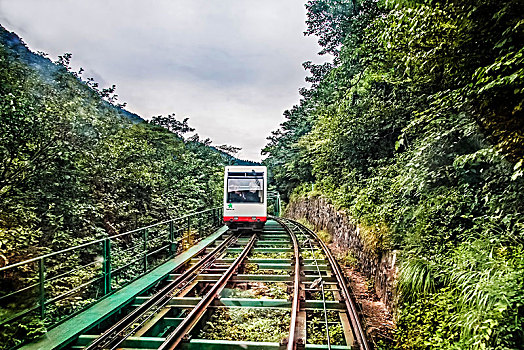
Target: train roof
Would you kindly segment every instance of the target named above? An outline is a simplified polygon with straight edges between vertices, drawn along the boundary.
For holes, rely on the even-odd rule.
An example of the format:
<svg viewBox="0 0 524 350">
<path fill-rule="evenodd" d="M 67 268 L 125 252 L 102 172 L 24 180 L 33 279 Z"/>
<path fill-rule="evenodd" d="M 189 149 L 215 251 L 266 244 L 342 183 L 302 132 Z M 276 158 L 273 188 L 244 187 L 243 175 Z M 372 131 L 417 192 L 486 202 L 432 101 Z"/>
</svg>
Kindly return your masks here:
<svg viewBox="0 0 524 350">
<path fill-rule="evenodd" d="M 253 171 L 260 172 L 265 172 L 267 171 L 267 167 L 265 166 L 226 166 L 225 169 L 225 171 L 232 171 L 249 172 Z"/>
</svg>

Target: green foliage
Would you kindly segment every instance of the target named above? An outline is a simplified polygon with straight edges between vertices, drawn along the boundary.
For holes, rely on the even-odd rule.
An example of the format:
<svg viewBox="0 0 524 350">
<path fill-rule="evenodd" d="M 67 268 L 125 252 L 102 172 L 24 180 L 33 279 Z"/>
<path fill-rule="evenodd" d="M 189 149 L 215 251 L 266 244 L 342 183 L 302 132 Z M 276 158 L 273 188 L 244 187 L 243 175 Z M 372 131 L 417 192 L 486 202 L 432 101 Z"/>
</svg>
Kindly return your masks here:
<svg viewBox="0 0 524 350">
<path fill-rule="evenodd" d="M 71 74 L 69 64 L 71 54 L 63 55 L 56 64 L 29 52 L 27 48 L 2 29 L 0 56 L 1 97 L 0 102 L 0 155 L 0 195 L 2 199 L 0 214 L 0 226 L 4 233 L 2 243 L 16 249 L 19 256 L 24 254 L 24 243 L 8 240 L 10 230 L 35 230 L 26 241 L 25 249 L 69 246 L 74 239 L 116 233 L 193 210 L 209 207 L 219 202 L 222 157 L 196 135 L 185 141 L 178 136 L 193 129 L 188 126 L 187 119 L 178 122 L 173 115 L 155 117 L 153 121 L 163 127 L 130 121 L 123 111 L 101 99 L 108 96 L 114 102 L 114 88 L 99 90 L 93 80 L 82 81 L 77 73 Z M 35 60 L 39 63 L 35 67 L 28 63 Z"/>
<path fill-rule="evenodd" d="M 253 259 L 290 259 L 294 256 L 292 252 L 284 252 L 264 253 L 252 252 L 249 256 Z"/>
<path fill-rule="evenodd" d="M 308 221 L 304 218 L 302 218 L 298 220 L 298 222 L 306 227 L 311 230 L 315 231 L 318 236 L 324 243 L 329 244 L 333 242 L 333 238 L 331 234 L 325 230 L 321 230 L 317 231 L 313 225 Z"/>
<path fill-rule="evenodd" d="M 333 242 L 333 239 L 331 234 L 325 230 L 321 230 L 317 232 L 318 237 L 324 242 L 324 243 L 329 244 Z"/>
<path fill-rule="evenodd" d="M 311 250 L 305 249 L 301 251 L 301 255 L 303 259 L 312 259 L 321 260 L 326 259 L 326 256 L 319 250 Z"/>
<path fill-rule="evenodd" d="M 28 259 L 49 251 L 55 251 L 98 238 L 119 233 L 186 213 L 216 206 L 221 200 L 224 157 L 209 146 L 210 140 L 201 140 L 196 134 L 185 139 L 181 136 L 193 130 L 185 119 L 179 122 L 173 115 L 154 117 L 151 124 L 122 109 L 124 105 L 117 103 L 116 86 L 100 89 L 93 79 L 82 80 L 81 72 L 72 72 L 70 66 L 71 54 L 65 54 L 53 63 L 43 56 L 31 53 L 19 38 L 0 27 L 0 266 Z M 47 297 L 51 298 L 98 276 L 99 267 L 91 254 L 73 255 L 46 262 L 46 276 L 51 277 L 79 266 L 93 264 L 73 276 L 56 280 L 46 286 Z M 84 289 L 48 306 L 47 322 L 57 320 L 89 303 L 99 290 Z M 2 349 L 23 340 L 28 341 L 41 333 L 42 323 L 28 317 L 17 327 L 0 329 L 3 339 L 13 338 L 9 342 L 0 341 Z M 0 290 L 5 291 L 36 282 L 37 264 L 26 269 L 3 275 L 0 281 Z M 20 310 L 36 305 L 33 295 L 23 295 L 20 300 L 3 305 L 0 312 L 11 315 Z M 132 265 L 130 271 L 141 269 L 138 265 Z"/>
<path fill-rule="evenodd" d="M 253 263 L 246 263 L 244 269 L 244 273 L 247 274 L 256 274 L 277 275 L 288 275 L 287 271 L 283 270 L 273 269 L 260 269 L 260 265 Z"/>
<path fill-rule="evenodd" d="M 472 348 L 516 348 L 521 345 L 524 334 L 524 316 L 522 309 L 524 298 L 522 291 L 524 287 L 524 245 L 508 246 L 482 238 L 471 242 L 467 242 L 461 245 L 454 253 L 452 259 L 452 265 L 448 267 L 446 278 L 455 289 L 458 296 L 456 304 L 459 308 L 455 315 L 462 326 L 461 331 L 461 338 L 470 340 Z M 472 269 L 473 261 L 476 266 Z"/>
<path fill-rule="evenodd" d="M 357 222 L 364 245 L 378 254 L 390 248 L 402 250 L 398 285 L 402 298 L 399 308 L 397 347 L 409 349 L 516 349 L 523 343 L 522 272 L 524 236 L 524 161 L 523 106 L 524 100 L 524 19 L 524 2 L 516 0 L 460 1 L 418 0 L 366 1 L 317 1 L 308 1 L 308 35 L 317 35 L 323 52 L 335 55 L 332 63 L 317 65 L 307 62 L 303 66 L 314 75 L 306 79 L 314 84 L 308 89 L 303 89 L 300 104 L 285 114 L 286 120 L 270 139 L 265 162 L 274 169 L 273 181 L 285 200 L 322 195 L 337 207 L 346 209 Z"/>
<path fill-rule="evenodd" d="M 327 344 L 327 338 L 325 322 L 325 317 L 323 312 L 312 312 L 308 314 L 307 321 L 306 337 L 308 344 Z M 346 345 L 345 341 L 343 327 L 337 314 L 329 310 L 327 314 L 327 319 L 329 323 L 329 337 L 331 345 Z"/>
<path fill-rule="evenodd" d="M 16 322 L 12 323 L 6 326 L 4 329 L 0 330 L 0 343 L 3 349 L 8 349 L 16 347 L 22 344 L 25 340 L 29 339 L 33 339 L 37 338 L 45 333 L 46 329 L 42 321 L 35 318 L 26 317 Z"/>
<path fill-rule="evenodd" d="M 398 319 L 397 328 L 397 348 L 402 349 L 430 349 L 436 347 L 446 349 L 462 349 L 469 348 L 464 344 L 460 344 L 459 327 L 455 319 L 455 315 L 456 310 L 454 304 L 449 302 L 458 296 L 447 288 L 443 288 L 437 293 L 418 297 L 416 301 L 404 304 Z"/>
<path fill-rule="evenodd" d="M 152 123 L 163 127 L 180 137 L 187 132 L 191 132 L 196 129 L 189 127 L 188 122 L 189 118 L 185 118 L 182 122 L 178 121 L 175 117 L 175 114 L 172 114 L 165 117 L 161 115 L 152 117 L 151 122 Z"/>
<path fill-rule="evenodd" d="M 402 297 L 407 300 L 411 298 L 416 298 L 420 296 L 424 296 L 434 291 L 435 289 L 435 283 L 432 268 L 429 262 L 422 259 L 413 259 L 407 261 L 401 268 L 401 272 L 398 281 L 398 287 Z"/>
<path fill-rule="evenodd" d="M 287 290 L 287 285 L 284 283 L 261 282 L 254 285 L 250 289 L 246 290 L 236 289 L 224 289 L 221 293 L 221 297 L 234 298 L 246 298 L 269 299 L 278 299 L 287 300 L 290 296 Z"/>
<path fill-rule="evenodd" d="M 215 311 L 199 335 L 198 338 L 220 340 L 243 341 L 270 342 L 279 342 L 288 335 L 288 327 L 290 320 L 290 312 L 283 310 L 268 310 L 249 308 L 222 308 Z"/>
<path fill-rule="evenodd" d="M 357 268 L 359 265 L 358 259 L 355 257 L 351 251 L 347 251 L 346 253 L 341 256 L 337 256 L 337 260 L 344 265 L 353 268 Z"/>
</svg>

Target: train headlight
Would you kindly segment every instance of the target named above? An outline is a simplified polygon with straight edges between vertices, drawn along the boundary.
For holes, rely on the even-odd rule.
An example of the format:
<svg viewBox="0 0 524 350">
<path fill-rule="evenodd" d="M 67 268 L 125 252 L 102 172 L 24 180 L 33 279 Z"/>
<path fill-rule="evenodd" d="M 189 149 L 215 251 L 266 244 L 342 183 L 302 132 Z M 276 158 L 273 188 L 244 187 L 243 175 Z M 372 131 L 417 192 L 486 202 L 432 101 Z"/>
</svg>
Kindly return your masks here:
<svg viewBox="0 0 524 350">
<path fill-rule="evenodd" d="M 235 215 L 234 220 L 238 220 L 238 216 L 237 218 Z"/>
</svg>

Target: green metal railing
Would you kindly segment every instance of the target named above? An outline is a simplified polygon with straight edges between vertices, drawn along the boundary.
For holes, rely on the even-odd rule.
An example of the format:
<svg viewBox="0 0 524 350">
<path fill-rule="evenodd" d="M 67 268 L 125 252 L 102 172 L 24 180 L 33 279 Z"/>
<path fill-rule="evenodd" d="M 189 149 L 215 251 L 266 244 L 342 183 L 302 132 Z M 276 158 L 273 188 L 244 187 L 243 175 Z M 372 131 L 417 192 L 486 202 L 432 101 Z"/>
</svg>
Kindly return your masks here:
<svg viewBox="0 0 524 350">
<path fill-rule="evenodd" d="M 0 268 L 0 329 L 26 317 L 40 317 L 48 327 L 52 327 L 84 309 L 96 301 L 112 293 L 140 277 L 174 256 L 186 245 L 205 237 L 222 224 L 222 208 L 213 208 L 108 237 L 96 240 Z"/>
<path fill-rule="evenodd" d="M 268 214 L 270 214 L 274 216 L 279 217 L 281 216 L 281 204 L 280 195 L 278 192 L 274 191 L 269 191 L 267 196 L 268 206 Z"/>
</svg>

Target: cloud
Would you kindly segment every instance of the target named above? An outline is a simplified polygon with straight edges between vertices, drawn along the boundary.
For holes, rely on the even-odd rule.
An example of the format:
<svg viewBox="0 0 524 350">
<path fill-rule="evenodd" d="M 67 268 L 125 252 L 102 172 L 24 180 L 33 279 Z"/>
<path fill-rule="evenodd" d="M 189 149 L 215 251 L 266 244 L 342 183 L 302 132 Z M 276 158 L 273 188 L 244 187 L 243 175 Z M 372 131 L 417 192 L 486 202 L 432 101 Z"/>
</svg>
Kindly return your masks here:
<svg viewBox="0 0 524 350">
<path fill-rule="evenodd" d="M 65 52 L 73 53 L 73 66 L 86 68 L 85 76 L 99 77 L 105 85 L 116 84 L 120 99 L 127 102 L 129 109 L 145 117 L 176 112 L 177 116 L 190 116 L 190 122 L 202 136 L 211 138 L 216 144 L 228 143 L 244 148 L 240 156 L 251 159 L 260 159 L 260 150 L 266 143 L 265 138 L 283 121 L 282 112 L 299 101 L 298 88 L 305 85 L 301 62 L 314 59 L 319 50 L 314 38 L 303 36 L 305 16 L 304 3 L 300 1 L 260 0 L 159 0 L 152 2 L 137 0 L 94 0 L 86 1 L 64 0 L 4 0 L 0 4 L 0 20 L 7 28 L 20 34 L 32 49 L 48 52 L 53 58 Z"/>
</svg>

